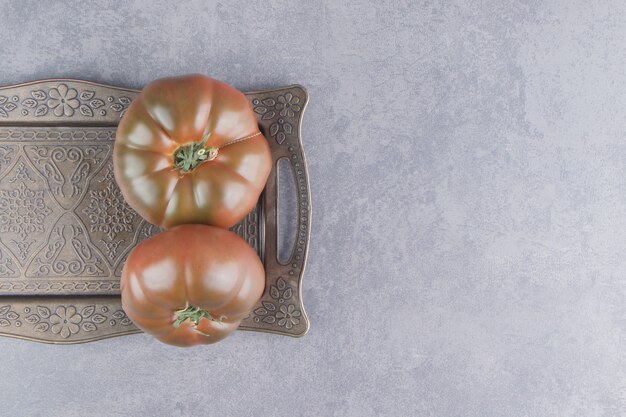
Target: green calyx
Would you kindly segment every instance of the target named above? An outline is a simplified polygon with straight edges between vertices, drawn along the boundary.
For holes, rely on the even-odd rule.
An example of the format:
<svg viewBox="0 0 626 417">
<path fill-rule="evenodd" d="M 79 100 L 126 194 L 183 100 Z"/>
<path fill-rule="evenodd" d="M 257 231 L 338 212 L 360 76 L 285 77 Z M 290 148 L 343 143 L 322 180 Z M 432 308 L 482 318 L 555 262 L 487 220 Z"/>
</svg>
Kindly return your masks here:
<svg viewBox="0 0 626 417">
<path fill-rule="evenodd" d="M 194 323 L 195 326 L 199 325 L 201 319 L 205 318 L 209 320 L 221 323 L 225 317 L 224 316 L 217 318 L 213 317 L 211 313 L 205 310 L 201 310 L 200 308 L 192 306 L 188 304 L 184 309 L 176 311 L 176 318 L 173 324 L 173 326 L 177 328 L 183 323 L 188 320 Z"/>
<path fill-rule="evenodd" d="M 203 162 L 210 161 L 216 158 L 218 154 L 218 147 L 206 147 L 210 132 L 199 143 L 195 142 L 178 147 L 174 153 L 174 168 L 179 170 L 183 174 L 190 172 Z"/>
</svg>

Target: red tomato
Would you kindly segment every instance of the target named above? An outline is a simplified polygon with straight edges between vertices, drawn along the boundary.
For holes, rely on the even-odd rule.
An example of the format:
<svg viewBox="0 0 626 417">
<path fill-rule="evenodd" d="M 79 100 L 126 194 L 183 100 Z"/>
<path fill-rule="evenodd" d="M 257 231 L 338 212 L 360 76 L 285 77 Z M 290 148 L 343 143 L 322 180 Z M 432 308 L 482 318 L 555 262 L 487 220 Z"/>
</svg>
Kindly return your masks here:
<svg viewBox="0 0 626 417">
<path fill-rule="evenodd" d="M 123 309 L 140 329 L 165 343 L 178 346 L 188 346 L 214 343 L 227 336 L 237 328 L 244 317 L 248 315 L 261 296 L 265 285 L 265 275 L 263 266 L 255 251 L 239 236 L 226 230 L 206 225 L 183 225 L 169 229 L 140 243 L 130 254 L 124 267 L 121 279 L 121 294 Z"/>
<path fill-rule="evenodd" d="M 272 161 L 268 144 L 258 127 L 257 120 L 249 102 L 241 92 L 219 81 L 200 75 L 188 75 L 157 80 L 146 86 L 130 105 L 118 127 L 113 155 L 116 180 L 127 203 L 149 222 L 166 228 L 181 224 L 199 223 L 228 228 L 240 221 L 255 206 L 270 173 Z"/>
</svg>

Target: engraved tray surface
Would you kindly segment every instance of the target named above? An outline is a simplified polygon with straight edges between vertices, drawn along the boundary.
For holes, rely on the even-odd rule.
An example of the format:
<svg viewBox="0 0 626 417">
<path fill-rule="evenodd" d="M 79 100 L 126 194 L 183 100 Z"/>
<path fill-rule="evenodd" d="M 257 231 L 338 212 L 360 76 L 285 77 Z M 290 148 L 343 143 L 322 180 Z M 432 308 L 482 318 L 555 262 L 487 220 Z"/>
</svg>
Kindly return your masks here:
<svg viewBox="0 0 626 417">
<path fill-rule="evenodd" d="M 114 180 L 111 156 L 117 123 L 139 91 L 72 79 L 52 79 L 0 88 L 0 335 L 51 343 L 78 343 L 140 332 L 122 310 L 119 295 L 119 280 L 125 259 L 137 243 L 159 232 L 158 228 L 145 221 L 126 204 Z M 245 93 L 258 117 L 260 129 L 268 140 L 273 156 L 274 167 L 257 207 L 232 229 L 249 243 L 263 259 L 266 271 L 266 287 L 263 296 L 251 314 L 241 324 L 240 329 L 277 333 L 296 337 L 306 334 L 309 324 L 302 302 L 301 287 L 309 239 L 311 217 L 309 184 L 299 127 L 309 97 L 303 87 L 295 85 L 271 90 Z M 297 203 L 295 244 L 288 262 L 280 263 L 277 258 L 277 162 L 287 160 L 294 176 Z"/>
</svg>

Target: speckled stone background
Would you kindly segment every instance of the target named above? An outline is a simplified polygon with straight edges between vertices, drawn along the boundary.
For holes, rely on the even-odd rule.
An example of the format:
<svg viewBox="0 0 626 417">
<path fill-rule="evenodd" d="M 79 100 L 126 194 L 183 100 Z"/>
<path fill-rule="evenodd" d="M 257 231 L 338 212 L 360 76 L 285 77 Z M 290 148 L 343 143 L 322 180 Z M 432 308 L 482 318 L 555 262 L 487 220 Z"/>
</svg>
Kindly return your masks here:
<svg viewBox="0 0 626 417">
<path fill-rule="evenodd" d="M 73 2 L 19 1 L 0 2 L 0 82 L 6 84 L 51 77 L 76 77 L 137 88 L 163 75 L 203 72 L 247 90 L 300 83 L 308 88 L 311 101 L 304 120 L 303 139 L 309 162 L 314 213 L 313 231 L 304 295 L 313 327 L 304 339 L 241 332 L 215 346 L 189 350 L 172 349 L 141 334 L 77 346 L 51 346 L 0 338 L 0 416 L 531 416 L 625 416 L 626 410 L 626 4 L 620 0 L 354 2 L 265 0 L 246 7 L 231 2 L 185 1 Z"/>
</svg>

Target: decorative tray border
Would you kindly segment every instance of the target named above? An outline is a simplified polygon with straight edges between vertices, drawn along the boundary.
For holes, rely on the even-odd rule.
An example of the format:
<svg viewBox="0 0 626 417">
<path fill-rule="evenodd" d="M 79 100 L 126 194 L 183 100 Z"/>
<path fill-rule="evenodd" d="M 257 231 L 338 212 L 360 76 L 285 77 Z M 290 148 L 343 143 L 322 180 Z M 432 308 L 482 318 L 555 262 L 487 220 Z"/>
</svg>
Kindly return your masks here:
<svg viewBox="0 0 626 417">
<path fill-rule="evenodd" d="M 117 202 L 119 191 L 112 176 L 110 159 L 117 123 L 139 91 L 74 79 L 51 79 L 0 87 L 0 213 L 10 210 L 11 216 L 0 214 L 0 335 L 56 344 L 80 343 L 140 332 L 122 310 L 119 295 L 119 275 L 126 256 L 137 242 L 158 232 L 157 228 L 144 221 L 123 202 Z M 246 240 L 261 255 L 266 269 L 266 288 L 259 303 L 242 323 L 240 329 L 300 337 L 308 331 L 309 323 L 302 301 L 302 281 L 310 238 L 311 202 L 306 161 L 301 142 L 301 120 L 308 101 L 307 92 L 301 85 L 246 93 L 272 151 L 273 167 L 259 205 L 232 229 Z M 296 219 L 297 233 L 292 253 L 287 262 L 278 262 L 278 218 L 277 167 L 280 160 L 289 161 L 295 184 L 297 207 Z M 98 199 L 104 199 L 119 209 L 114 213 L 126 220 L 111 222 L 111 213 L 98 213 Z M 29 201 L 24 207 L 14 207 L 22 201 Z M 77 259 L 67 258 L 69 252 Z M 28 212 L 28 219 L 20 217 Z"/>
</svg>

